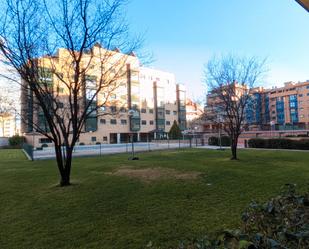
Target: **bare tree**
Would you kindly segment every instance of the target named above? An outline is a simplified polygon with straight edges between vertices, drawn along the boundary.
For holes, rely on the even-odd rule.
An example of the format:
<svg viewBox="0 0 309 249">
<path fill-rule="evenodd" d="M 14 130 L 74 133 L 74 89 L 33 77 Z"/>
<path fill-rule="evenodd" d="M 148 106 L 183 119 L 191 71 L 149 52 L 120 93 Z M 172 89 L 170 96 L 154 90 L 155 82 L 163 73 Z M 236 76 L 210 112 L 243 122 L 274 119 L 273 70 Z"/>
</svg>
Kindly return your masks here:
<svg viewBox="0 0 309 249">
<path fill-rule="evenodd" d="M 220 58 L 214 58 L 209 61 L 205 67 L 205 80 L 209 90 L 207 103 L 208 115 L 214 123 L 221 126 L 231 138 L 231 142 L 232 160 L 238 160 L 237 151 L 238 139 L 243 130 L 243 126 L 245 122 L 245 112 L 251 97 L 250 89 L 253 88 L 265 73 L 265 60 L 261 60 L 255 57 L 251 57 L 251 58 L 228 55 Z"/>
<path fill-rule="evenodd" d="M 27 125 L 28 132 L 37 132 L 43 135 L 54 143 L 57 164 L 61 178 L 60 185 L 65 186 L 70 185 L 70 178 L 73 149 L 81 134 L 98 116 L 108 114 L 103 108 L 111 101 L 110 97 L 116 89 L 123 85 L 130 73 L 128 65 L 135 63 L 133 51 L 139 46 L 139 39 L 130 39 L 128 26 L 124 18 L 124 8 L 127 1 L 121 0 L 56 0 L 52 1 L 42 0 L 2 0 L 5 11 L 2 17 L 3 23 L 0 32 L 1 41 L 0 48 L 8 63 L 16 69 L 21 78 L 22 97 L 22 122 Z M 120 49 L 124 53 L 119 53 Z"/>
</svg>

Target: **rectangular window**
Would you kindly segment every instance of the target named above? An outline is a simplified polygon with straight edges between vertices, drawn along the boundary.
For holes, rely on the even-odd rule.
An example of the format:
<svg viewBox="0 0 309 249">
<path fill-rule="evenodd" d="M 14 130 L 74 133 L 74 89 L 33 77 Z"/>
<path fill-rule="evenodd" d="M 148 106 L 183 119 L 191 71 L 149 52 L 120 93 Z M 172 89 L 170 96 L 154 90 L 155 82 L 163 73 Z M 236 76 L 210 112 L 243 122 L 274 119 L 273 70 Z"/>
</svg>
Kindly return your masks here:
<svg viewBox="0 0 309 249">
<path fill-rule="evenodd" d="M 149 109 L 149 113 L 153 114 L 151 113 L 153 113 L 153 109 Z"/>
<path fill-rule="evenodd" d="M 121 123 L 122 125 L 126 125 L 127 124 L 127 120 L 123 119 L 122 118 Z"/>
<path fill-rule="evenodd" d="M 52 140 L 51 140 L 47 138 L 40 138 L 39 141 L 39 143 L 52 143 Z"/>
<path fill-rule="evenodd" d="M 177 115 L 177 111 L 173 111 L 173 115 Z"/>
<path fill-rule="evenodd" d="M 105 136 L 102 138 L 104 139 L 102 140 L 106 142 L 107 140 L 107 136 Z"/>
<path fill-rule="evenodd" d="M 141 121 L 142 125 L 146 125 L 147 121 L 146 123 L 146 120 L 143 120 Z"/>
<path fill-rule="evenodd" d="M 94 142 L 96 142 L 96 137 L 91 137 L 91 141 Z"/>
<path fill-rule="evenodd" d="M 170 110 L 166 110 L 166 114 L 169 115 L 170 114 Z"/>
<path fill-rule="evenodd" d="M 166 125 L 170 125 L 170 121 L 166 121 Z"/>
<path fill-rule="evenodd" d="M 303 94 L 299 94 L 299 97 L 303 97 Z"/>
<path fill-rule="evenodd" d="M 155 124 L 154 123 L 154 121 L 152 120 L 148 123 L 151 125 Z"/>
<path fill-rule="evenodd" d="M 120 110 L 120 112 L 125 113 L 126 112 L 126 108 L 125 107 L 121 107 Z"/>
<path fill-rule="evenodd" d="M 115 119 L 111 119 L 110 122 L 112 124 L 117 124 L 117 120 Z"/>
<path fill-rule="evenodd" d="M 100 123 L 102 124 L 106 124 L 106 120 L 104 119 L 100 119 Z"/>
<path fill-rule="evenodd" d="M 117 111 L 117 110 L 116 106 L 111 106 L 110 109 L 112 113 L 113 111 L 113 113 Z"/>
<path fill-rule="evenodd" d="M 146 113 L 146 109 L 142 108 L 141 111 L 141 113 Z"/>
<path fill-rule="evenodd" d="M 58 109 L 59 107 L 61 110 L 64 106 L 65 105 L 61 102 L 57 102 Z"/>
</svg>

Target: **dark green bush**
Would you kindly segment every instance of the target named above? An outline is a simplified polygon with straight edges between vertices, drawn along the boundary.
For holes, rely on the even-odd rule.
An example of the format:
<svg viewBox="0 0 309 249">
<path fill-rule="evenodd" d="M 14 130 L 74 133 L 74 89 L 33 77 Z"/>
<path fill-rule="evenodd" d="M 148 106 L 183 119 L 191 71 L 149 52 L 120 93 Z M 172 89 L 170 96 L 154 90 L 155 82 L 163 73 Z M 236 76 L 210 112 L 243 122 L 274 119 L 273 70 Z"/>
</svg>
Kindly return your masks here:
<svg viewBox="0 0 309 249">
<path fill-rule="evenodd" d="M 253 138 L 248 141 L 248 146 L 251 148 L 260 148 L 279 149 L 292 149 L 305 150 L 309 150 L 309 139 L 295 140 L 285 138 L 267 139 L 257 138 Z"/>
<path fill-rule="evenodd" d="M 221 145 L 224 146 L 231 146 L 231 140 L 229 136 L 222 136 L 221 139 Z"/>
<path fill-rule="evenodd" d="M 8 141 L 9 141 L 9 145 L 12 146 L 22 146 L 22 145 L 25 141 L 25 137 L 17 135 L 10 137 Z"/>
<path fill-rule="evenodd" d="M 82 142 L 78 144 L 82 146 L 84 145 L 86 145 Z"/>
<path fill-rule="evenodd" d="M 209 145 L 212 145 L 217 146 L 219 142 L 218 143 L 218 138 L 216 137 L 209 137 L 208 142 Z"/>
<path fill-rule="evenodd" d="M 42 144 L 42 146 L 40 147 L 45 148 L 49 146 L 46 144 Z"/>
<path fill-rule="evenodd" d="M 208 142 L 209 145 L 219 146 L 220 144 L 220 142 L 219 137 L 216 137 L 212 136 L 214 137 L 209 137 Z M 222 136 L 221 139 L 221 145 L 224 146 L 229 146 L 231 145 L 231 141 L 230 137 L 226 136 Z"/>
<path fill-rule="evenodd" d="M 251 148 L 266 148 L 266 139 L 256 138 L 252 139 L 249 139 L 248 142 L 248 146 Z"/>
</svg>

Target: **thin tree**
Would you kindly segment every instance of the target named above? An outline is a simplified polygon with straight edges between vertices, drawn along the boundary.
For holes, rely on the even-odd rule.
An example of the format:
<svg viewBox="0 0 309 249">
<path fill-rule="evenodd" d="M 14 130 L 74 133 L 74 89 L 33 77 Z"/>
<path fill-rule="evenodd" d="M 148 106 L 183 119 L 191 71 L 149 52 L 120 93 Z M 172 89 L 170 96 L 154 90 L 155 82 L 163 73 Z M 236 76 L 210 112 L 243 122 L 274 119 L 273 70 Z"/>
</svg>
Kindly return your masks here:
<svg viewBox="0 0 309 249">
<path fill-rule="evenodd" d="M 251 97 L 250 89 L 252 89 L 266 72 L 265 67 L 265 59 L 261 60 L 255 57 L 249 57 L 251 58 L 228 55 L 220 58 L 213 57 L 205 66 L 205 80 L 209 90 L 207 104 L 208 113 L 206 113 L 215 123 L 225 130 L 231 139 L 231 144 L 232 160 L 238 160 L 237 153 L 238 138 L 243 131 L 243 127 L 245 122 L 245 112 Z"/>
<path fill-rule="evenodd" d="M 95 122 L 97 116 L 109 114 L 103 107 L 108 103 L 113 92 L 125 82 L 128 75 L 127 65 L 134 56 L 133 52 L 139 45 L 139 39 L 130 39 L 128 26 L 124 16 L 124 8 L 127 1 L 121 0 L 2 0 L 2 26 L 0 30 L 1 43 L 0 49 L 5 57 L 7 63 L 17 71 L 21 78 L 22 96 L 22 106 L 26 115 L 21 116 L 23 122 L 33 132 L 37 132 L 43 135 L 54 143 L 56 159 L 60 175 L 60 186 L 70 185 L 70 180 L 73 150 L 80 136 L 89 122 Z M 29 118 L 29 112 L 33 112 L 33 116 Z"/>
</svg>

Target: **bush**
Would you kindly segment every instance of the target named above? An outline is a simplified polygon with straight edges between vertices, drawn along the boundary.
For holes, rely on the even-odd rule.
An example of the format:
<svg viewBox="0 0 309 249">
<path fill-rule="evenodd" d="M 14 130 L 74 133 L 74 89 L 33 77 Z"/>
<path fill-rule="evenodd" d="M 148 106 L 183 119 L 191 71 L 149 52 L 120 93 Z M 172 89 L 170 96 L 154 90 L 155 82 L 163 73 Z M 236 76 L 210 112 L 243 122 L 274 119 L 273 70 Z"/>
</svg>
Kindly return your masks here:
<svg viewBox="0 0 309 249">
<path fill-rule="evenodd" d="M 260 148 L 279 149 L 292 149 L 305 150 L 309 150 L 309 140 L 307 139 L 297 140 L 287 139 L 285 138 L 271 139 L 253 138 L 248 141 L 248 146 L 251 148 Z"/>
<path fill-rule="evenodd" d="M 86 144 L 82 142 L 78 144 L 80 145 L 81 146 L 85 145 Z"/>
<path fill-rule="evenodd" d="M 9 145 L 12 146 L 22 146 L 22 145 L 25 141 L 25 137 L 17 135 L 10 137 L 8 141 L 9 141 Z"/>
<path fill-rule="evenodd" d="M 209 145 L 219 146 L 220 144 L 220 142 L 219 137 L 209 137 L 208 142 Z M 229 146 L 231 145 L 231 141 L 230 137 L 226 136 L 222 136 L 221 139 L 221 145 L 224 146 Z"/>
<path fill-rule="evenodd" d="M 100 145 L 101 143 L 100 142 L 96 142 L 96 145 Z"/>
<path fill-rule="evenodd" d="M 42 144 L 41 148 L 45 148 L 49 146 L 46 144 Z"/>
<path fill-rule="evenodd" d="M 212 145 L 217 146 L 219 142 L 218 143 L 218 138 L 216 137 L 209 137 L 208 142 L 209 145 Z"/>
</svg>

